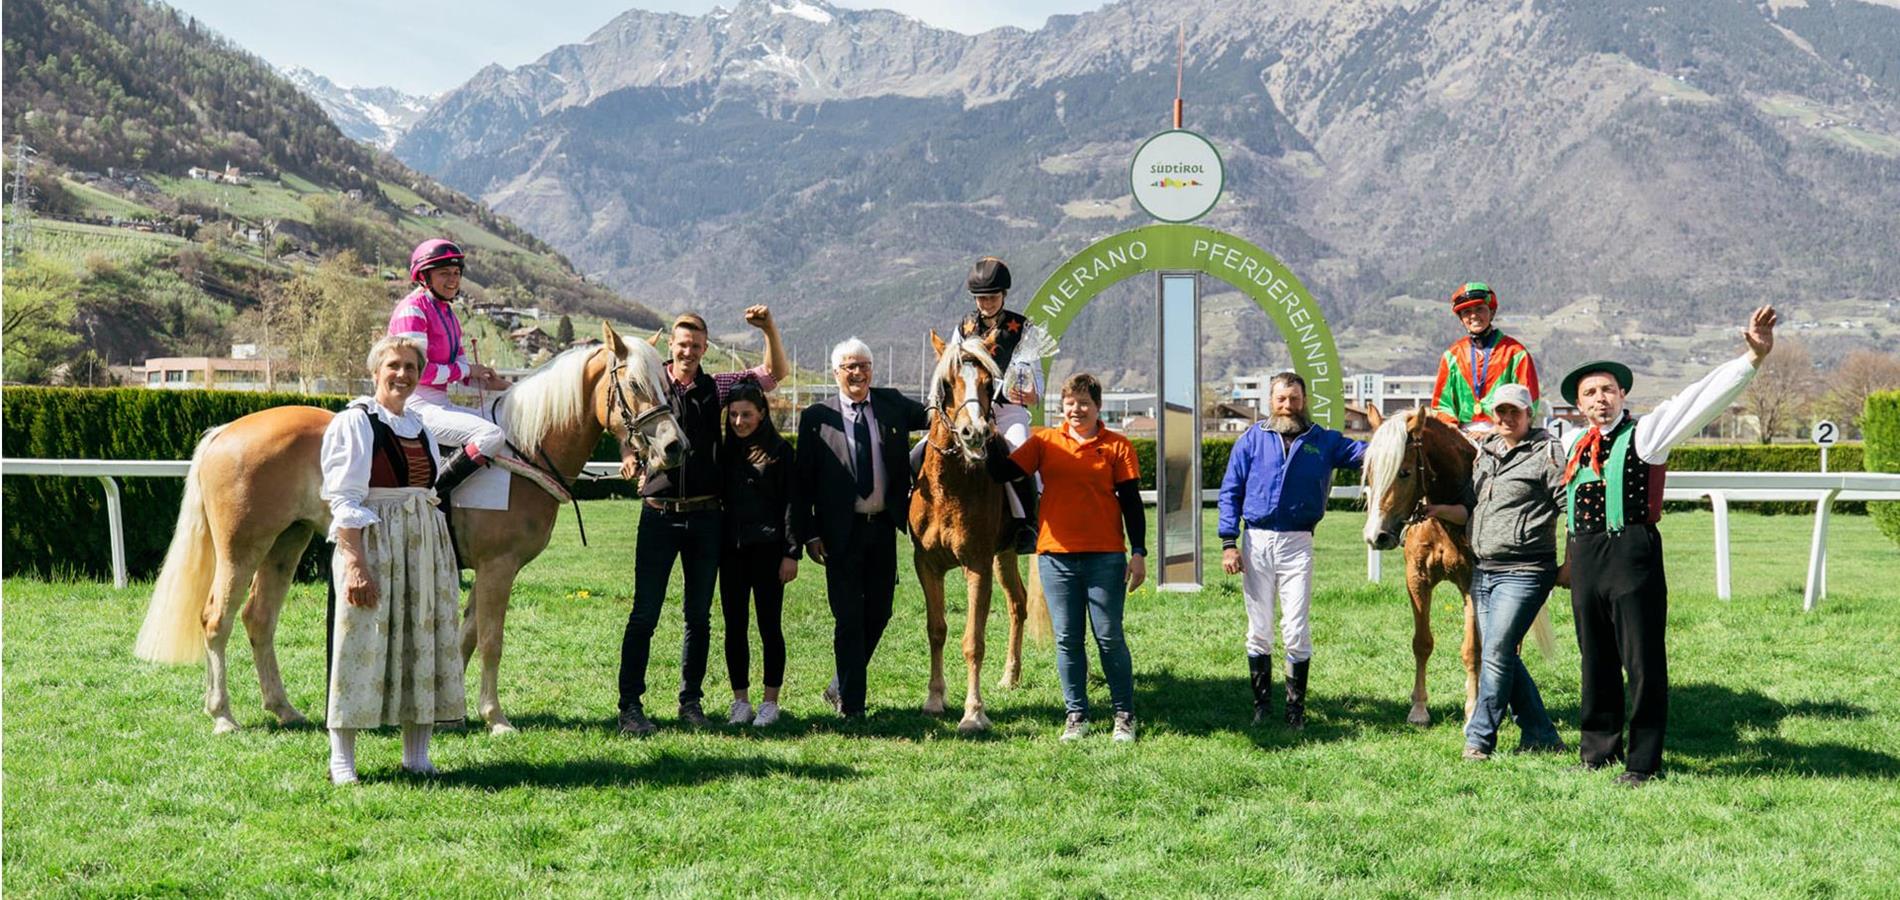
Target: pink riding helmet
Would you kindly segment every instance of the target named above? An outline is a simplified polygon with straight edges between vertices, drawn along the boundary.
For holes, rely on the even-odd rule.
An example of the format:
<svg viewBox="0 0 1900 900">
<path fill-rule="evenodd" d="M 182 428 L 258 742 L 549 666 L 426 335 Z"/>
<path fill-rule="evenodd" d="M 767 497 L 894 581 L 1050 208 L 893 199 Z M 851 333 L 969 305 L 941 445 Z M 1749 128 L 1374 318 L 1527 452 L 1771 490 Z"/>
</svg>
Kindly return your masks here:
<svg viewBox="0 0 1900 900">
<path fill-rule="evenodd" d="M 447 265 L 464 265 L 464 254 L 457 244 L 446 239 L 437 238 L 423 241 L 412 252 L 409 267 L 412 283 L 420 283 L 423 279 L 423 273 L 431 269 Z"/>
</svg>

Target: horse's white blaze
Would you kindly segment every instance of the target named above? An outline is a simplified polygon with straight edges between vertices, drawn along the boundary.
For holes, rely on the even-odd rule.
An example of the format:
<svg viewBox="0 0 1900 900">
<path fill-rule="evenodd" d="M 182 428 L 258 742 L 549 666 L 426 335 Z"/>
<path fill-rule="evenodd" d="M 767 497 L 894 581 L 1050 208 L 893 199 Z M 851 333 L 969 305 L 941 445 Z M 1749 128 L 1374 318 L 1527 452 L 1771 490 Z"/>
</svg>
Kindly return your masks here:
<svg viewBox="0 0 1900 900">
<path fill-rule="evenodd" d="M 1369 545 L 1375 541 L 1387 517 L 1383 502 L 1402 464 L 1409 439 L 1408 433 L 1410 418 L 1416 411 L 1399 414 L 1386 419 L 1369 442 L 1362 466 L 1364 497 L 1367 509 L 1367 520 L 1363 530 L 1363 538 Z"/>
<path fill-rule="evenodd" d="M 959 416 L 966 418 L 973 427 L 979 424 L 980 420 L 976 414 L 981 409 L 977 394 L 978 388 L 977 367 L 972 363 L 966 363 L 962 366 L 960 375 L 963 386 L 964 401 L 959 411 Z"/>
</svg>

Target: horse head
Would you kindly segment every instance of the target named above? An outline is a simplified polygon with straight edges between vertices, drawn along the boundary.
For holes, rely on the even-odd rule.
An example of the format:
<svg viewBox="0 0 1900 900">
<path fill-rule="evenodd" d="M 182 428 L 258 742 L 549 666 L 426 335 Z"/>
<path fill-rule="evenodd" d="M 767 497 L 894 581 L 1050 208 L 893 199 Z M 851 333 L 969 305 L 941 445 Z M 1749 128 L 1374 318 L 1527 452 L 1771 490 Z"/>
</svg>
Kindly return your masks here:
<svg viewBox="0 0 1900 900">
<path fill-rule="evenodd" d="M 606 373 L 605 404 L 595 404 L 602 411 L 600 425 L 638 452 L 649 472 L 671 469 L 683 464 L 689 446 L 671 401 L 672 392 L 666 389 L 666 374 L 659 352 L 648 342 L 623 340 L 608 323 L 602 322 L 605 347 L 612 355 Z"/>
<path fill-rule="evenodd" d="M 938 450 L 955 449 L 972 463 L 984 461 L 989 440 L 994 433 L 992 398 L 995 383 L 1003 377 L 994 357 L 994 347 L 979 338 L 967 338 L 950 343 L 943 341 L 933 329 L 929 335 L 938 360 L 931 386 L 928 407 L 955 441 L 954 447 Z"/>
<path fill-rule="evenodd" d="M 1382 551 L 1399 546 L 1402 530 L 1422 503 L 1429 501 L 1450 502 L 1462 493 L 1462 483 L 1468 477 L 1475 448 L 1457 432 L 1422 408 L 1378 422 L 1362 463 L 1368 518 L 1362 535 L 1369 546 Z"/>
</svg>

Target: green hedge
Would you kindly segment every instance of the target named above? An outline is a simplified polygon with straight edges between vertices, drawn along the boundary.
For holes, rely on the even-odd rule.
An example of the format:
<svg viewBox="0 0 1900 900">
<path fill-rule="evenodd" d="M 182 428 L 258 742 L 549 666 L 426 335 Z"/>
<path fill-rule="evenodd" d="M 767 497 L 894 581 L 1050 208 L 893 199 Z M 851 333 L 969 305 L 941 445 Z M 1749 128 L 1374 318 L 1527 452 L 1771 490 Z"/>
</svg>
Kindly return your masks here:
<svg viewBox="0 0 1900 900">
<path fill-rule="evenodd" d="M 10 458 L 187 460 L 204 430 L 266 408 L 289 405 L 311 405 L 340 410 L 349 397 L 228 391 L 9 387 L 0 392 L 0 444 Z M 4 572 L 110 578 L 111 558 L 103 487 L 95 478 L 11 477 L 4 479 Z M 124 509 L 127 569 L 135 578 L 156 574 L 175 527 L 183 490 L 182 478 L 119 478 Z"/>
<path fill-rule="evenodd" d="M 1861 423 L 1866 449 L 1866 471 L 1881 472 L 1900 472 L 1900 390 L 1871 394 L 1865 402 Z M 1880 502 L 1868 504 L 1882 532 L 1900 545 L 1900 502 Z"/>
</svg>

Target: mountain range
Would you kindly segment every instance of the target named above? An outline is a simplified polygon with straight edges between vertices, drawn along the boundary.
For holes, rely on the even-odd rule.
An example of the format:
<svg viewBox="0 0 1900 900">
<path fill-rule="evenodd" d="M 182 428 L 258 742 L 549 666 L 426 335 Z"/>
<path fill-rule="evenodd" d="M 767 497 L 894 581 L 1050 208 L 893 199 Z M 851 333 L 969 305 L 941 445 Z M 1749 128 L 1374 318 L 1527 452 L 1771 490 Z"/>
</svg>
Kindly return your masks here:
<svg viewBox="0 0 1900 900">
<path fill-rule="evenodd" d="M 530 227 L 594 277 L 661 307 L 692 307 L 728 319 L 749 302 L 779 302 L 792 340 L 813 351 L 851 331 L 898 348 L 895 368 L 913 372 L 923 329 L 948 326 L 967 304 L 958 290 L 970 260 L 993 252 L 1010 260 L 1023 294 L 1092 239 L 1147 222 L 1129 198 L 1128 161 L 1142 138 L 1168 127 L 1180 27 L 1184 33 L 1186 125 L 1212 139 L 1226 161 L 1227 192 L 1205 224 L 1243 236 L 1280 257 L 1304 281 L 1333 323 L 1351 367 L 1410 371 L 1427 366 L 1455 329 L 1442 300 L 1459 281 L 1486 280 L 1505 298 L 1502 326 L 1538 339 L 1546 370 L 1613 343 L 1632 364 L 1665 375 L 1732 348 L 1734 321 L 1761 299 L 1810 300 L 1793 318 L 1849 313 L 1876 322 L 1840 339 L 1881 344 L 1900 290 L 1900 224 L 1900 9 L 1890 0 L 1782 0 L 1661 4 L 1648 0 L 1192 0 L 1166 4 L 1126 0 L 1029 30 L 953 33 L 889 11 L 837 9 L 819 0 L 743 0 L 699 17 L 631 10 L 583 40 L 511 70 L 492 65 L 443 97 L 393 144 L 396 156 Z M 1080 317 L 1065 347 L 1124 386 L 1144 382 L 1152 339 L 1149 288 L 1129 282 Z M 1270 324 L 1231 293 L 1210 298 L 1210 316 L 1232 316 L 1209 334 L 1209 379 L 1286 359 Z"/>
<path fill-rule="evenodd" d="M 315 101 L 346 136 L 386 150 L 390 149 L 403 132 L 428 112 L 433 101 L 431 97 L 409 94 L 390 87 L 344 87 L 317 73 L 301 67 L 292 67 L 283 72 L 285 78 Z"/>
</svg>

